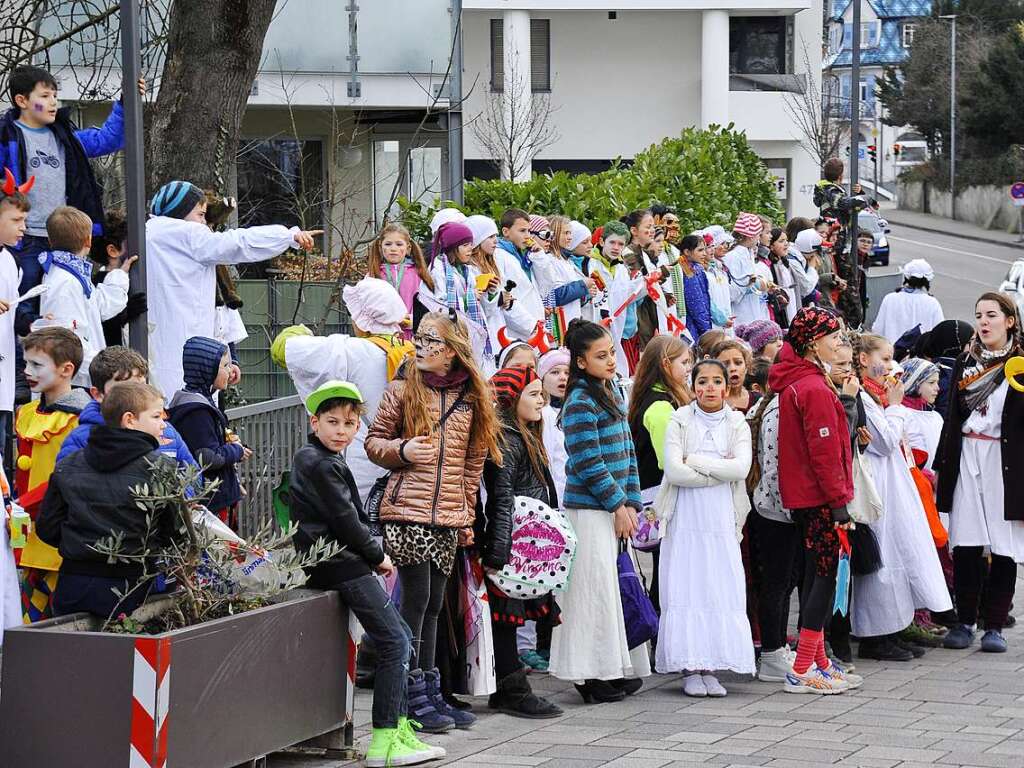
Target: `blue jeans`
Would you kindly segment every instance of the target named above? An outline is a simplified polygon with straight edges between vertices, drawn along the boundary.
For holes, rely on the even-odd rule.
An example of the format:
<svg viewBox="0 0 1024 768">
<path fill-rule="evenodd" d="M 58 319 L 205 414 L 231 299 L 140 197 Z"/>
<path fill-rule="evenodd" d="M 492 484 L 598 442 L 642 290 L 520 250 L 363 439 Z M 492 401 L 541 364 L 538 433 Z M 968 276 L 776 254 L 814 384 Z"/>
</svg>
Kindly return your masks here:
<svg viewBox="0 0 1024 768">
<path fill-rule="evenodd" d="M 43 271 L 37 256 L 50 249 L 47 237 L 24 235 L 19 248 L 13 250 L 22 271 L 22 277 L 19 289 L 19 294 L 23 294 L 28 290 L 40 284 L 43 277 Z M 39 318 L 40 299 L 37 297 L 29 301 L 20 303 L 16 309 L 16 329 L 19 335 L 26 335 L 30 324 Z"/>
<path fill-rule="evenodd" d="M 411 650 L 411 632 L 388 595 L 374 575 L 365 575 L 333 586 L 339 593 L 342 600 L 356 616 L 377 648 L 377 667 L 375 675 L 372 715 L 373 728 L 395 728 L 399 718 L 406 715 L 409 662 Z"/>
</svg>

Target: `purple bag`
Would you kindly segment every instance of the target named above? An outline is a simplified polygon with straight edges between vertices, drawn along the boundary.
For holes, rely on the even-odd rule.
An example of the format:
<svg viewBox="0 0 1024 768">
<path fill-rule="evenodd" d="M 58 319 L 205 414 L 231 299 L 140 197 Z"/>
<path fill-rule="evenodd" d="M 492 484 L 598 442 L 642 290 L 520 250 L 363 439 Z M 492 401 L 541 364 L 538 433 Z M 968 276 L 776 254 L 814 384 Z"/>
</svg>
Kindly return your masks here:
<svg viewBox="0 0 1024 768">
<path fill-rule="evenodd" d="M 659 625 L 659 619 L 647 592 L 646 584 L 642 582 L 635 568 L 628 546 L 625 542 L 620 542 L 620 553 L 617 559 L 618 579 L 628 648 L 631 650 L 657 637 Z"/>
</svg>

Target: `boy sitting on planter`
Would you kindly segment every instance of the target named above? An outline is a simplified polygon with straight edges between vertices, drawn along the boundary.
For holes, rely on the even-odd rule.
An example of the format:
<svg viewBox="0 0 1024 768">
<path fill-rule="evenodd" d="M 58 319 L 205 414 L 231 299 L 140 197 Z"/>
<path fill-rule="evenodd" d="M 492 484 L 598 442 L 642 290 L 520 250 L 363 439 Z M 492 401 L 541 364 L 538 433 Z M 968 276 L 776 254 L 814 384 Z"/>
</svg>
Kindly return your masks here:
<svg viewBox="0 0 1024 768">
<path fill-rule="evenodd" d="M 321 385 L 305 399 L 313 433 L 295 455 L 291 475 L 291 517 L 299 525 L 293 540 L 298 551 L 307 552 L 317 540 L 337 541 L 342 547 L 334 557 L 309 570 L 309 586 L 336 590 L 377 646 L 378 662 L 374 687 L 371 742 L 366 757 L 366 766 L 415 765 L 445 756 L 445 750 L 419 741 L 407 716 L 407 683 L 412 634 L 374 573 L 389 574 L 395 567 L 370 532 L 353 476 L 342 455 L 356 435 L 365 406 L 361 393 L 353 383 L 332 380 Z"/>
<path fill-rule="evenodd" d="M 142 603 L 149 589 L 140 582 L 145 567 L 138 561 L 112 563 L 94 548 L 98 541 L 121 534 L 121 553 L 128 557 L 144 554 L 146 546 L 154 552 L 175 532 L 173 515 L 164 513 L 157 521 L 147 522 L 147 514 L 136 506 L 135 488 L 153 480 L 153 466 L 158 462 L 175 463 L 159 451 L 159 439 L 165 427 L 162 394 L 150 385 L 137 382 L 124 382 L 111 387 L 100 406 L 104 422 L 92 428 L 85 448 L 60 461 L 52 474 L 36 527 L 40 539 L 58 550 L 62 558 L 53 604 L 54 615 L 85 611 L 106 619 L 121 612 L 130 613 Z"/>
</svg>

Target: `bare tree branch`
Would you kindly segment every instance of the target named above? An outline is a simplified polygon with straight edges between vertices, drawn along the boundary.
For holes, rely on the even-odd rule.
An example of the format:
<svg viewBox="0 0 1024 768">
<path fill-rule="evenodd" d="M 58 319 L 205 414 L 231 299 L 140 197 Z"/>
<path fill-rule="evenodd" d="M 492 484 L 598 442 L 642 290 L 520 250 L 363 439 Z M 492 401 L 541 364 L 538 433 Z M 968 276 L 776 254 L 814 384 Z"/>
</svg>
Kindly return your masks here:
<svg viewBox="0 0 1024 768">
<path fill-rule="evenodd" d="M 826 74 L 822 79 L 820 89 L 817 84 L 808 46 L 805 42 L 802 49 L 805 70 L 808 74 L 803 92 L 786 94 L 785 108 L 799 130 L 802 147 L 820 167 L 830 158 L 837 156 L 843 139 L 848 129 L 848 120 L 843 119 L 843 100 L 840 95 L 837 79 Z"/>
</svg>

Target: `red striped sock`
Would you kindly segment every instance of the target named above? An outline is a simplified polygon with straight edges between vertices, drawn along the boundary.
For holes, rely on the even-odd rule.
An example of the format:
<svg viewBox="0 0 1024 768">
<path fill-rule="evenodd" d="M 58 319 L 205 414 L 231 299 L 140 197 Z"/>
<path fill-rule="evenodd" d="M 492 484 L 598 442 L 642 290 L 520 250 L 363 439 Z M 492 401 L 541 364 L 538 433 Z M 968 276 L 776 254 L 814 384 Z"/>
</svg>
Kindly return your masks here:
<svg viewBox="0 0 1024 768">
<path fill-rule="evenodd" d="M 808 670 L 816 655 L 819 644 L 823 644 L 823 630 L 814 631 L 805 628 L 801 628 L 799 636 L 799 640 L 796 659 L 793 665 L 794 671 L 799 674 L 805 674 Z"/>
<path fill-rule="evenodd" d="M 831 663 L 825 651 L 825 642 L 823 633 L 820 633 L 816 653 L 815 651 L 814 657 L 815 663 L 820 670 L 825 671 L 829 669 Z"/>
</svg>

